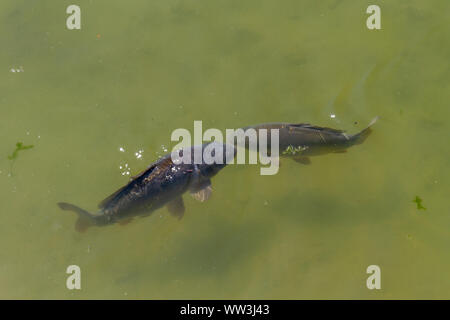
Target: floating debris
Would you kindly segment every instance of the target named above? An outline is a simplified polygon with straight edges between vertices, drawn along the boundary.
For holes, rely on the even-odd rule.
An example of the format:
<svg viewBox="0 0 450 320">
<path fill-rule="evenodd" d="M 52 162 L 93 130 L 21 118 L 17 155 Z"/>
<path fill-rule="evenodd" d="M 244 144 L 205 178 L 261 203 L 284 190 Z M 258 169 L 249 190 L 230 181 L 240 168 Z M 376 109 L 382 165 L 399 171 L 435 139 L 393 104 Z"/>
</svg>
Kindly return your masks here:
<svg viewBox="0 0 450 320">
<path fill-rule="evenodd" d="M 426 210 L 426 209 L 423 205 L 422 207 L 422 202 L 423 200 L 418 196 L 416 196 L 414 200 L 412 202 L 416 203 L 417 205 L 417 209 L 420 210 Z"/>
<path fill-rule="evenodd" d="M 7 157 L 10 161 L 11 159 L 10 166 L 10 173 L 8 173 L 8 177 L 12 177 L 13 175 L 13 167 L 16 160 L 18 156 L 19 152 L 19 151 L 26 150 L 30 149 L 34 147 L 34 145 L 23 145 L 23 143 L 21 142 L 17 142 L 16 144 L 16 148 L 13 152 L 12 154 Z M 15 191 L 16 190 L 12 191 L 15 192 Z"/>
<path fill-rule="evenodd" d="M 282 155 L 289 155 L 293 156 L 298 154 L 302 152 L 308 148 L 304 146 L 293 147 L 295 146 L 289 145 L 282 153 Z"/>
<path fill-rule="evenodd" d="M 19 66 L 19 68 L 11 68 L 10 71 L 12 73 L 17 73 L 24 72 L 23 66 Z"/>
<path fill-rule="evenodd" d="M 22 142 L 17 142 L 16 144 L 16 148 L 12 154 L 8 156 L 9 161 L 10 160 L 14 160 L 18 157 L 18 153 L 19 151 L 26 150 L 30 149 L 34 147 L 34 145 L 30 145 L 24 146 Z"/>
</svg>

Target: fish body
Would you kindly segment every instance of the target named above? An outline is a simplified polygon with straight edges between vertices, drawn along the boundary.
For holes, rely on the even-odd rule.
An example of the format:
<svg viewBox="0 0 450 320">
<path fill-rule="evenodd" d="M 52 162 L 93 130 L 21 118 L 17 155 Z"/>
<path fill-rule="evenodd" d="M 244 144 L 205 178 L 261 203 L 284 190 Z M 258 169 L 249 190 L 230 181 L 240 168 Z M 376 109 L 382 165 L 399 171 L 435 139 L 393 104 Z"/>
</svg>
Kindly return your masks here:
<svg viewBox="0 0 450 320">
<path fill-rule="evenodd" d="M 210 197 L 211 191 L 211 185 L 210 178 L 217 174 L 226 165 L 228 157 L 234 157 L 235 148 L 214 142 L 182 149 L 180 155 L 190 149 L 192 163 L 177 162 L 172 160 L 171 154 L 166 155 L 153 163 L 145 170 L 131 179 L 129 183 L 115 192 L 100 203 L 98 212 L 91 213 L 71 204 L 62 202 L 58 204 L 61 209 L 77 212 L 79 218 L 75 226 L 78 231 L 83 231 L 91 225 L 102 226 L 117 223 L 126 223 L 136 216 L 147 216 L 156 210 L 166 205 L 173 216 L 181 218 L 184 213 L 183 194 L 188 191 L 198 200 L 203 201 Z M 196 148 L 203 152 L 205 147 L 212 144 L 219 148 L 223 148 L 223 162 L 208 164 L 203 161 L 196 165 L 193 160 Z"/>
<path fill-rule="evenodd" d="M 346 151 L 346 149 L 354 145 L 362 143 L 371 133 L 371 126 L 377 121 L 378 117 L 371 121 L 368 127 L 364 129 L 360 132 L 352 135 L 344 132 L 346 131 L 331 128 L 315 126 L 307 123 L 270 123 L 260 124 L 243 128 L 245 132 L 248 129 L 255 129 L 259 135 L 260 129 L 267 129 L 267 147 L 270 151 L 271 141 L 271 129 L 279 129 L 279 155 L 296 159 L 306 159 L 306 157 L 336 152 L 337 153 Z M 246 146 L 248 149 L 248 143 L 246 142 Z"/>
</svg>

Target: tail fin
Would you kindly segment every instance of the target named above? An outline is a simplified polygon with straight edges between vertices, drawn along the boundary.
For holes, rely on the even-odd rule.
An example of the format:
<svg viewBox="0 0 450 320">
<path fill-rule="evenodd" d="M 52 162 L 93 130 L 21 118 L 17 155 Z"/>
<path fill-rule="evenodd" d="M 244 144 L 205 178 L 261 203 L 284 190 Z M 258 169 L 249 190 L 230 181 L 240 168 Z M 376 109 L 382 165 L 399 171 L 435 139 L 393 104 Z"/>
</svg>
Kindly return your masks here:
<svg viewBox="0 0 450 320">
<path fill-rule="evenodd" d="M 70 211 L 77 213 L 78 217 L 78 218 L 75 225 L 75 229 L 79 232 L 84 232 L 91 226 L 96 225 L 96 222 L 94 216 L 90 213 L 72 204 L 66 203 L 64 202 L 60 202 L 56 204 L 63 210 Z"/>
<path fill-rule="evenodd" d="M 360 144 L 364 142 L 366 138 L 370 135 L 372 131 L 371 127 L 378 121 L 379 117 L 377 115 L 369 124 L 367 127 L 360 132 L 352 136 L 353 144 Z"/>
</svg>

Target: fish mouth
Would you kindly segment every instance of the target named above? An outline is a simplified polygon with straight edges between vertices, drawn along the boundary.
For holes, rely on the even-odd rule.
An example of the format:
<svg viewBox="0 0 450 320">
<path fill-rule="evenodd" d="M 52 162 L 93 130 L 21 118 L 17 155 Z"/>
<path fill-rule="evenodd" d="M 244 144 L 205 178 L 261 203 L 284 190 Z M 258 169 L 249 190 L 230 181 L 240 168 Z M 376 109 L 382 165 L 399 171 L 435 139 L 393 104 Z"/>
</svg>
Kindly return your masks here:
<svg viewBox="0 0 450 320">
<path fill-rule="evenodd" d="M 214 141 L 210 143 L 205 146 L 206 151 L 211 150 L 211 152 L 204 153 L 204 157 L 203 161 L 208 164 L 213 164 L 221 168 L 228 164 L 232 162 L 237 153 L 236 149 L 233 145 Z M 219 159 L 217 159 L 216 154 L 217 149 L 221 154 L 221 158 L 219 154 Z"/>
</svg>

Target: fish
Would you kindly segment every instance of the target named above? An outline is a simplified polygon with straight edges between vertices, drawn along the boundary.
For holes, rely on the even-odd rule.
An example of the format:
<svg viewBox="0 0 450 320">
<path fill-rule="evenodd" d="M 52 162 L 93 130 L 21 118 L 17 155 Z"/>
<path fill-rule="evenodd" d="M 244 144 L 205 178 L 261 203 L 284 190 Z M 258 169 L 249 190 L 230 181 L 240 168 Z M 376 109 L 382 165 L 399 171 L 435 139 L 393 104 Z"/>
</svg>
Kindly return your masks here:
<svg viewBox="0 0 450 320">
<path fill-rule="evenodd" d="M 306 123 L 291 123 L 279 122 L 267 123 L 244 127 L 242 130 L 255 129 L 259 138 L 259 130 L 263 129 L 267 129 L 267 149 L 271 150 L 271 129 L 279 129 L 279 157 L 291 158 L 296 161 L 303 164 L 311 164 L 310 156 L 315 156 L 330 153 L 345 153 L 349 147 L 363 143 L 372 131 L 372 127 L 377 121 L 379 117 L 377 115 L 369 124 L 366 128 L 355 134 L 348 134 L 343 130 L 317 126 Z M 249 148 L 248 140 L 245 140 L 245 148 Z"/>
<path fill-rule="evenodd" d="M 189 150 L 191 162 L 172 158 L 172 153 L 166 155 L 154 162 L 143 171 L 130 179 L 128 183 L 99 203 L 99 211 L 92 213 L 72 204 L 64 202 L 57 203 L 60 209 L 75 212 L 78 216 L 75 226 L 76 231 L 83 232 L 92 226 L 104 226 L 118 223 L 123 225 L 128 223 L 136 217 L 146 217 L 159 208 L 167 206 L 171 215 L 179 219 L 183 217 L 185 210 L 182 195 L 188 190 L 195 199 L 202 202 L 208 199 L 212 195 L 211 178 L 215 175 L 229 163 L 229 159 L 235 156 L 236 151 L 234 146 L 223 144 L 216 141 L 198 146 L 187 147 L 179 149 L 178 153 L 180 157 L 186 154 L 189 160 L 189 154 L 185 153 Z M 194 154 L 198 151 L 203 152 L 208 145 L 211 151 L 211 155 L 215 156 L 215 150 L 222 150 L 222 155 L 218 154 L 219 160 L 221 156 L 223 161 L 207 162 L 203 157 L 198 165 L 194 163 Z"/>
</svg>

